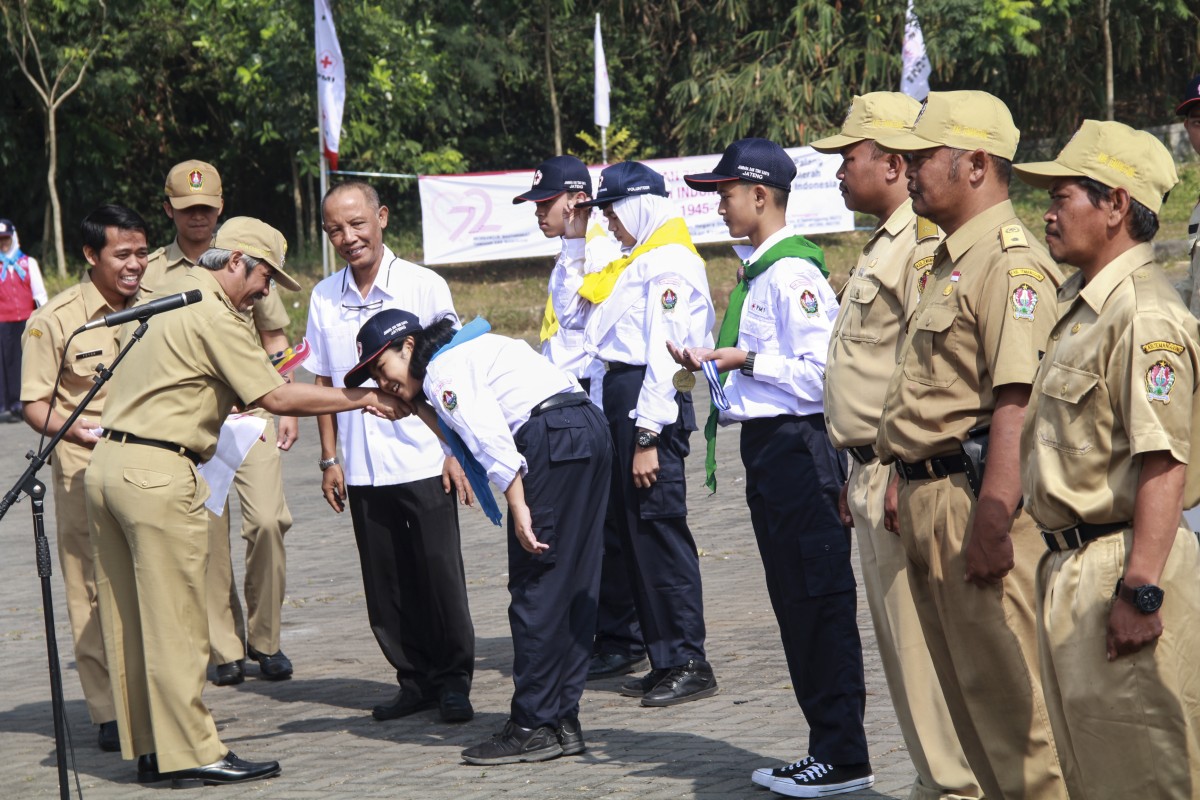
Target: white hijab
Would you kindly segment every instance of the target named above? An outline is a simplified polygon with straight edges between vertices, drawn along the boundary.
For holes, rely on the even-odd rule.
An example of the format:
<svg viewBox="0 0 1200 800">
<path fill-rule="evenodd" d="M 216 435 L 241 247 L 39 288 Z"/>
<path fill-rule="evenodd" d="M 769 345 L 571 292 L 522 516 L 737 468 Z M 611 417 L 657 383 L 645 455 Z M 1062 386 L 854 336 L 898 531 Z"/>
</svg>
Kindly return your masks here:
<svg viewBox="0 0 1200 800">
<path fill-rule="evenodd" d="M 613 212 L 629 234 L 635 238 L 634 248 L 644 244 L 652 234 L 664 225 L 669 219 L 680 216 L 677 204 L 669 198 L 656 195 L 643 194 L 630 196 L 616 200 L 612 203 Z"/>
</svg>

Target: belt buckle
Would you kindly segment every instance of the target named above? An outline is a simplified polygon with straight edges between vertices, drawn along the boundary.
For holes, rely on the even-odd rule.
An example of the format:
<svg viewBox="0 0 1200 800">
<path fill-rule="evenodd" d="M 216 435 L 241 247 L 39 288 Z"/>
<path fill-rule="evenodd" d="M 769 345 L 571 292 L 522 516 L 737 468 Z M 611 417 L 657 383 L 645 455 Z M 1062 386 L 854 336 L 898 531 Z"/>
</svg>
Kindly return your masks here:
<svg viewBox="0 0 1200 800">
<path fill-rule="evenodd" d="M 928 477 L 932 479 L 939 479 L 947 476 L 938 473 L 938 472 L 934 467 L 933 458 L 926 458 L 924 464 Z"/>
</svg>

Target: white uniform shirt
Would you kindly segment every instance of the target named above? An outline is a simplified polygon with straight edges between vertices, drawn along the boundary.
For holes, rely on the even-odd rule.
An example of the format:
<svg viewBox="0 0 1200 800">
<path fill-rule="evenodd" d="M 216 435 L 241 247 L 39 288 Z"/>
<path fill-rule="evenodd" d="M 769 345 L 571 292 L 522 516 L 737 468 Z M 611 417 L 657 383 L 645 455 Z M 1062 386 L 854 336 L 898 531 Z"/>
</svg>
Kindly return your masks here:
<svg viewBox="0 0 1200 800">
<path fill-rule="evenodd" d="M 830 337 L 838 310 L 838 302 L 834 291 L 817 266 L 807 259 L 789 257 L 778 261 L 751 281 L 740 319 L 737 348 L 756 353 L 752 377 L 737 370 L 731 372 L 725 386 L 725 394 L 732 407 L 719 418 L 723 424 L 782 415 L 805 415 L 822 413 L 824 372 Z M 796 233 L 786 226 L 747 255 L 748 245 L 734 248 L 748 263 L 754 263 L 778 242 Z"/>
<path fill-rule="evenodd" d="M 555 394 L 580 389 L 573 377 L 549 363 L 525 342 L 493 334 L 484 334 L 448 350 L 428 364 L 423 390 L 440 417 L 461 436 L 467 448 L 485 469 L 491 482 L 505 491 L 517 475 L 527 473 L 527 463 L 515 446 L 514 435 L 529 419 L 533 408 Z"/>
<path fill-rule="evenodd" d="M 712 329 L 715 317 L 703 260 L 682 245 L 670 244 L 652 249 L 629 264 L 618 279 L 610 297 L 592 311 L 585 328 L 585 351 L 605 362 L 647 366 L 646 374 L 636 407 L 629 413 L 639 427 L 656 432 L 677 421 L 678 414 L 672 378 L 679 368 L 666 349 L 667 340 L 684 347 L 712 346 Z"/>
<path fill-rule="evenodd" d="M 424 326 L 447 316 L 457 320 L 447 283 L 433 271 L 398 258 L 386 246 L 378 275 L 366 298 L 361 295 L 348 266 L 320 282 L 312 291 L 306 334 L 313 352 L 304 366 L 316 375 L 331 378 L 334 387 L 345 387 L 344 376 L 359 360 L 356 337 L 361 325 L 384 308 L 405 310 L 417 315 Z M 338 441 L 342 452 L 345 481 L 351 485 L 394 485 L 441 475 L 444 455 L 438 439 L 419 418 L 407 418 L 391 422 L 353 410 L 337 414 Z M 364 386 L 376 386 L 369 379 Z"/>
</svg>

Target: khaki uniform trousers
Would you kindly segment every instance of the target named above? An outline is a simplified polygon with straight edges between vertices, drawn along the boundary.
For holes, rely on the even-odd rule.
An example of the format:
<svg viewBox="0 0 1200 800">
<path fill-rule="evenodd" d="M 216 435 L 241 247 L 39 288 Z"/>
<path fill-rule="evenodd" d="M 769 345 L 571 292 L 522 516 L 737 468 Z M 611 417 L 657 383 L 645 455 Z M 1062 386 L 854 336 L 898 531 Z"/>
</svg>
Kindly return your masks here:
<svg viewBox="0 0 1200 800">
<path fill-rule="evenodd" d="M 72 630 L 76 667 L 92 723 L 97 724 L 112 721 L 116 718 L 98 608 L 92 543 L 89 535 L 84 478 L 92 450 L 63 441 L 56 446 L 52 461 L 52 468 L 59 568 L 64 582 L 68 615 Z"/>
<path fill-rule="evenodd" d="M 981 588 L 964 581 L 966 540 L 973 518 L 975 499 L 962 473 L 944 479 L 900 482 L 899 514 L 902 539 L 908 558 L 909 580 L 921 625 L 963 750 L 986 796 L 991 800 L 1037 800 L 1068 797 L 1055 747 L 1040 681 L 1035 614 L 1035 571 L 1045 546 L 1029 515 L 1021 511 L 1011 527 L 1015 566 L 1000 584 Z"/>
<path fill-rule="evenodd" d="M 207 513 L 203 504 L 209 490 L 190 461 L 178 454 L 154 447 L 103 440 L 96 446 L 86 477 L 89 522 L 96 559 L 96 575 L 100 611 L 123 757 L 129 759 L 155 751 L 160 771 L 178 771 L 222 759 L 227 750 L 220 742 L 212 716 L 201 698 L 209 654 L 206 614 L 206 575 L 208 556 Z"/>
<path fill-rule="evenodd" d="M 281 462 L 274 421 L 268 420 L 263 439 L 256 442 L 235 474 L 234 483 L 240 502 L 242 522 L 241 536 L 246 542 L 244 591 L 249 625 L 248 630 L 239 599 L 232 569 L 229 503 L 221 516 L 209 514 L 208 624 L 213 663 L 223 664 L 245 658 L 245 642 L 259 652 L 270 655 L 280 651 L 281 612 L 285 594 L 286 564 L 284 537 L 293 522 L 284 497 Z"/>
<path fill-rule="evenodd" d="M 864 466 L 851 458 L 847 497 L 858 541 L 861 569 L 884 673 L 907 750 L 918 775 L 910 791 L 910 800 L 972 800 L 984 797 L 960 745 L 920 626 L 907 575 L 907 558 L 900 537 L 884 528 L 884 500 L 892 469 L 875 460 Z"/>
<path fill-rule="evenodd" d="M 1039 568 L 1038 581 L 1043 684 L 1058 749 L 1073 800 L 1099 800 L 1122 797 L 1169 798 L 1181 800 L 1200 798 L 1200 626 L 1200 546 L 1193 531 L 1180 527 L 1159 583 L 1166 592 L 1162 608 L 1163 636 L 1140 651 L 1109 662 L 1106 657 L 1107 624 L 1117 580 L 1123 575 L 1133 535 L 1132 531 L 1102 537 L 1077 550 L 1046 553 Z"/>
</svg>

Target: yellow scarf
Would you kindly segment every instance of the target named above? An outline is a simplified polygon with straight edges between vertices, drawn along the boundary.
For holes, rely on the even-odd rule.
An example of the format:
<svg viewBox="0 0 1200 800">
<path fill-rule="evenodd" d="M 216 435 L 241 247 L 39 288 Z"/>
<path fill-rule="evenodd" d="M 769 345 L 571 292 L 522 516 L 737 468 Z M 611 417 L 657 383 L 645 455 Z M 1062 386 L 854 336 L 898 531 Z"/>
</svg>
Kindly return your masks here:
<svg viewBox="0 0 1200 800">
<path fill-rule="evenodd" d="M 630 254 L 608 264 L 601 271 L 585 276 L 578 294 L 593 303 L 601 303 L 610 296 L 617 280 L 627 266 L 637 258 L 655 248 L 670 244 L 680 244 L 697 254 L 684 220 L 680 218 L 672 218 L 655 231 L 647 241 L 633 250 Z M 552 298 L 548 297 L 540 332 L 540 339 L 543 343 L 556 333 L 559 326 L 553 307 Z M 586 238 L 589 242 L 597 235 L 604 235 L 603 229 L 596 223 L 589 228 Z"/>
</svg>

